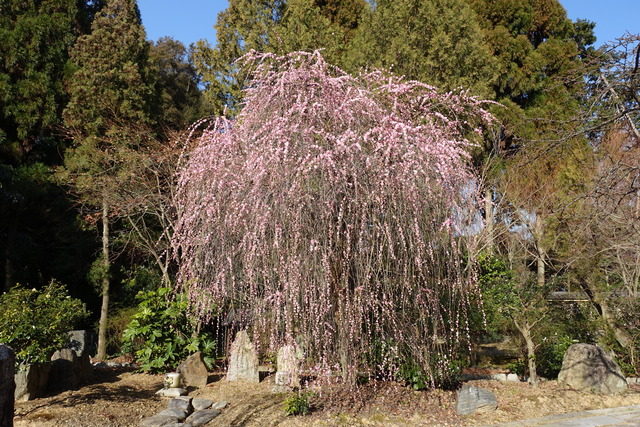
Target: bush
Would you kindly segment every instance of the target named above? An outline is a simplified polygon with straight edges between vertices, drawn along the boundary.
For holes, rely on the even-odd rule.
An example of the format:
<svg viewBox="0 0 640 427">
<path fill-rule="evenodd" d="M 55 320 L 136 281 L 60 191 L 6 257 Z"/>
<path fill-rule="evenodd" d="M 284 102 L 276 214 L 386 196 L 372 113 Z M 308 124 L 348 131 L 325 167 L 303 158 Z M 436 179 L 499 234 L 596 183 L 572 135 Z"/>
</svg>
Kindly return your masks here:
<svg viewBox="0 0 640 427">
<path fill-rule="evenodd" d="M 136 307 L 124 307 L 120 308 L 114 308 L 112 309 L 107 321 L 107 329 L 106 333 L 107 349 L 108 354 L 113 355 L 122 355 L 127 353 L 127 347 L 122 339 L 124 332 L 129 325 L 134 315 L 137 311 Z"/>
<path fill-rule="evenodd" d="M 296 394 L 294 394 L 285 400 L 285 413 L 288 415 L 307 415 L 310 409 L 310 400 L 314 395 L 314 393 L 309 391 L 305 392 L 298 391 Z"/>
<path fill-rule="evenodd" d="M 556 379 L 562 367 L 564 355 L 569 346 L 574 343 L 571 337 L 564 335 L 559 335 L 557 334 L 552 336 L 543 338 L 542 342 L 537 353 L 537 361 L 538 373 L 544 377 L 551 379 Z"/>
<path fill-rule="evenodd" d="M 169 299 L 170 288 L 160 288 L 156 291 L 141 291 L 136 298 L 140 301 L 137 310 L 122 336 L 124 350 L 133 352 L 137 361 L 141 366 L 141 370 L 147 372 L 161 372 L 177 367 L 180 362 L 190 354 L 199 351 L 203 353 L 207 364 L 211 369 L 216 347 L 214 337 L 207 333 L 194 334 L 194 328 L 187 318 L 186 314 L 187 304 L 184 298 L 178 296 L 173 300 Z"/>
<path fill-rule="evenodd" d="M 12 347 L 16 353 L 16 364 L 32 364 L 48 362 L 55 351 L 63 347 L 68 342 L 68 332 L 89 315 L 83 302 L 69 296 L 64 285 L 53 280 L 48 286 L 41 290 L 27 289 L 19 285 L 13 288 L 8 292 L 0 296 L 0 342 Z"/>
</svg>

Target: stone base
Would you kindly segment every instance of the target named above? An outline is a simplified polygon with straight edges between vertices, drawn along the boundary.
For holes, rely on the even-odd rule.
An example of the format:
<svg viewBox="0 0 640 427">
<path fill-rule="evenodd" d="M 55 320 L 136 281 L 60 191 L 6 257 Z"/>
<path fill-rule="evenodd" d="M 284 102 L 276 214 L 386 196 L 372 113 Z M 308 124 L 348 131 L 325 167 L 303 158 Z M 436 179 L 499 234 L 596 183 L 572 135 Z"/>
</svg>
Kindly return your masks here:
<svg viewBox="0 0 640 427">
<path fill-rule="evenodd" d="M 14 395 L 16 401 L 27 401 L 42 396 L 46 390 L 49 378 L 49 375 L 52 367 L 50 363 L 45 364 L 19 366 L 18 372 L 15 375 L 15 382 L 16 386 Z"/>
</svg>

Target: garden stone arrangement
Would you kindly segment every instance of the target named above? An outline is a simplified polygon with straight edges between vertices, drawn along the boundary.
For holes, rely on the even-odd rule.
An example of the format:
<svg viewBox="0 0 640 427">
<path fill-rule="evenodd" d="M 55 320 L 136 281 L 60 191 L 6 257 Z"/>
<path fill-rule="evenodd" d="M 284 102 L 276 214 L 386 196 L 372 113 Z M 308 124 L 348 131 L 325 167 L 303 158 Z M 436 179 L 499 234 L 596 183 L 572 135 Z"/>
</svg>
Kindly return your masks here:
<svg viewBox="0 0 640 427">
<path fill-rule="evenodd" d="M 191 426 L 195 427 L 200 426 L 204 426 L 218 416 L 228 403 L 224 401 L 215 402 L 209 399 L 193 398 L 186 396 L 180 396 L 171 399 L 168 403 L 167 408 L 156 415 L 144 419 L 139 423 L 140 427 L 154 427 L 177 426 L 187 427 Z"/>
</svg>

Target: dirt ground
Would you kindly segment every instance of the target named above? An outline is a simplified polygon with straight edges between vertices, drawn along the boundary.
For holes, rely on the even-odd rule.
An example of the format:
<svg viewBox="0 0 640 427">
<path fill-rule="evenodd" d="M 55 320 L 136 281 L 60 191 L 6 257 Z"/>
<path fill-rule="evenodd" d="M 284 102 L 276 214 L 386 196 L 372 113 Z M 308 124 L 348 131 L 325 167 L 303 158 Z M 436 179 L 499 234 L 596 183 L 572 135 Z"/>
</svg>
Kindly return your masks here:
<svg viewBox="0 0 640 427">
<path fill-rule="evenodd" d="M 502 382 L 483 380 L 469 382 L 476 386 L 491 390 L 498 396 L 499 408 L 494 413 L 463 417 L 455 414 L 455 392 L 438 390 L 430 391 L 414 391 L 396 384 L 374 382 L 362 388 L 358 394 L 335 391 L 323 392 L 313 398 L 312 413 L 303 417 L 285 416 L 283 402 L 288 395 L 271 392 L 273 377 L 269 376 L 259 384 L 228 383 L 219 375 L 212 375 L 206 388 L 190 391 L 189 395 L 227 401 L 230 405 L 210 424 L 218 426 L 348 426 L 356 425 L 403 426 L 447 426 L 488 425 L 574 411 L 640 404 L 640 386 L 632 386 L 627 394 L 619 396 L 604 396 L 577 392 L 561 388 L 553 381 L 542 383 L 535 388 L 525 383 Z M 166 407 L 167 399 L 156 396 L 155 392 L 162 387 L 162 376 L 120 371 L 97 371 L 93 382 L 77 390 L 64 392 L 27 402 L 16 402 L 16 414 L 14 421 L 15 427 L 34 426 L 42 427 L 65 426 L 94 427 L 137 426 L 141 419 L 156 414 Z"/>
</svg>

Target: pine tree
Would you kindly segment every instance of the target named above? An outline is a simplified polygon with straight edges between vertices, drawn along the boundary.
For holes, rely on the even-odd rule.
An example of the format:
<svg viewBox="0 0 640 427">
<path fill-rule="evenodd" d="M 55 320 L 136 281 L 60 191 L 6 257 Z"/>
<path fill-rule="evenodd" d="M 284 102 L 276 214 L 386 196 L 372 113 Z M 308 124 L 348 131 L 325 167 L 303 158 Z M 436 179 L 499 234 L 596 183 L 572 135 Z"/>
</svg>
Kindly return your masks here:
<svg viewBox="0 0 640 427">
<path fill-rule="evenodd" d="M 203 95 L 199 87 L 200 77 L 189 57 L 190 53 L 182 43 L 169 37 L 162 37 L 155 44 L 151 45 L 150 56 L 154 73 L 157 77 L 157 85 L 159 100 L 157 107 L 158 120 L 163 131 L 180 131 L 188 128 L 190 124 L 208 114 L 207 106 L 203 99 Z"/>
<path fill-rule="evenodd" d="M 99 328 L 97 359 L 106 357 L 106 324 L 108 316 L 111 256 L 110 226 L 113 216 L 117 214 L 114 209 L 119 187 L 136 172 L 127 167 L 132 152 L 145 142 L 139 138 L 141 128 L 152 125 L 151 113 L 154 90 L 148 70 L 149 46 L 141 23 L 140 14 L 135 0 L 109 0 L 106 5 L 95 17 L 90 34 L 80 37 L 71 51 L 71 61 L 75 70 L 67 82 L 70 100 L 63 114 L 66 127 L 73 138 L 73 147 L 66 152 L 63 177 L 71 183 L 73 191 L 84 205 L 100 209 L 94 220 L 102 224 L 102 254 L 95 266 L 98 273 L 102 298 Z"/>
<path fill-rule="evenodd" d="M 212 47 L 206 40 L 201 40 L 196 43 L 193 54 L 196 69 L 202 75 L 206 90 L 205 95 L 213 106 L 216 114 L 221 114 L 226 108 L 233 112 L 238 110 L 238 105 L 247 75 L 245 70 L 235 62 L 248 51 L 253 50 L 264 52 L 270 41 L 269 35 L 281 16 L 284 0 L 230 0 L 228 8 L 219 13 L 215 26 L 217 41 L 216 47 Z"/>
<path fill-rule="evenodd" d="M 366 14 L 351 45 L 349 57 L 349 69 L 354 70 L 360 67 L 377 67 L 390 68 L 396 73 L 447 90 L 452 90 L 460 88 L 471 89 L 475 94 L 491 95 L 489 90 L 494 74 L 494 61 L 482 39 L 482 33 L 474 12 L 464 0 L 383 0 L 376 2 L 375 7 Z"/>
<path fill-rule="evenodd" d="M 5 0 L 0 3 L 0 155 L 10 162 L 14 163 L 39 145 L 45 145 L 50 127 L 60 123 L 61 108 L 66 98 L 62 81 L 68 56 L 67 52 L 77 38 L 83 11 L 82 3 L 75 0 L 48 0 L 36 2 L 25 2 L 21 0 Z"/>
<path fill-rule="evenodd" d="M 25 1 L 20 0 L 1 0 L 0 5 L 0 271 L 3 287 L 7 290 L 17 282 L 28 283 L 33 286 L 46 283 L 54 273 L 57 279 L 77 278 L 78 266 L 68 267 L 70 257 L 79 264 L 79 256 L 68 257 L 67 248 L 72 254 L 82 239 L 77 233 L 69 216 L 65 194 L 51 179 L 51 168 L 61 162 L 62 140 L 57 129 L 62 122 L 61 115 L 68 98 L 65 92 L 63 81 L 69 56 L 68 51 L 80 34 L 88 31 L 94 7 L 99 1 L 57 0 Z M 65 224 L 56 233 L 52 234 L 52 224 Z M 56 257 L 51 256 L 51 247 L 56 247 Z"/>
<path fill-rule="evenodd" d="M 311 51 L 321 49 L 326 60 L 333 65 L 342 66 L 347 64 L 346 56 L 351 42 L 356 33 L 362 13 L 366 10 L 366 2 L 362 0 L 339 1 L 331 0 L 289 0 L 286 4 L 280 21 L 274 29 L 268 50 L 282 54 L 297 51 Z"/>
</svg>

